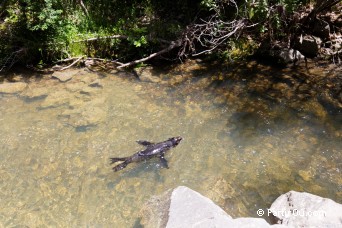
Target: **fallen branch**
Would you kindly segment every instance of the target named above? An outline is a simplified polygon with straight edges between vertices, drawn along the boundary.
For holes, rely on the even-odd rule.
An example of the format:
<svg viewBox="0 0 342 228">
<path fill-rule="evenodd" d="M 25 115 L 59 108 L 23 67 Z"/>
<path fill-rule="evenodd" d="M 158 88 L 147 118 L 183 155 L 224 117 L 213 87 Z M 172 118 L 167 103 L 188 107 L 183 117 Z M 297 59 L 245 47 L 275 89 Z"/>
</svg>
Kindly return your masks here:
<svg viewBox="0 0 342 228">
<path fill-rule="evenodd" d="M 98 40 L 109 39 L 128 39 L 128 36 L 122 35 L 112 35 L 112 36 L 96 37 L 80 40 L 74 41 L 72 41 L 72 43 L 87 42 Z"/>
<path fill-rule="evenodd" d="M 152 54 L 147 57 L 137 60 L 132 61 L 124 64 L 116 68 L 118 68 L 118 69 L 122 68 L 127 67 L 138 64 L 139 63 L 144 62 L 162 54 L 168 52 L 173 49 L 177 47 L 180 47 L 182 43 L 181 40 L 178 40 L 170 43 L 172 44 L 170 45 L 166 48 L 158 52 Z"/>
<path fill-rule="evenodd" d="M 67 69 L 71 67 L 81 60 L 81 59 L 85 57 L 83 56 L 80 57 L 75 61 L 71 64 L 67 66 L 60 69 L 59 71 L 62 71 Z"/>
<path fill-rule="evenodd" d="M 108 39 L 129 39 L 129 36 L 123 35 L 112 35 L 112 36 L 94 37 L 86 39 L 74 41 L 71 42 L 73 43 L 88 42 L 92 41 Z M 155 38 L 148 36 L 145 38 L 149 41 L 157 41 L 164 44 L 168 44 L 172 43 L 170 41 L 158 38 Z"/>
<path fill-rule="evenodd" d="M 84 60 L 88 61 L 86 60 L 91 60 L 98 61 L 107 62 L 114 63 L 119 65 L 123 65 L 124 63 L 119 62 L 115 60 L 112 60 L 100 58 L 87 58 Z"/>
<path fill-rule="evenodd" d="M 72 61 L 80 58 L 78 57 L 71 57 L 69 58 L 68 58 L 56 61 L 56 63 L 60 63 Z"/>
<path fill-rule="evenodd" d="M 81 7 L 83 10 L 86 16 L 89 18 L 89 13 L 85 5 L 82 0 L 79 0 L 79 2 L 81 6 Z"/>
</svg>

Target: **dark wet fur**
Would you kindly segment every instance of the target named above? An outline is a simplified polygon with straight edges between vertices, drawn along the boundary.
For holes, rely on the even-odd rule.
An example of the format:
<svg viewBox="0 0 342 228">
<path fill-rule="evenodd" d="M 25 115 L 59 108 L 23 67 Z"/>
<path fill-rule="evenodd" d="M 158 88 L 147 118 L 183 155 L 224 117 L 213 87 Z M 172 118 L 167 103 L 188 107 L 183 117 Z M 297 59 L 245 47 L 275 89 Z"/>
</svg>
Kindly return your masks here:
<svg viewBox="0 0 342 228">
<path fill-rule="evenodd" d="M 111 162 L 110 164 L 113 164 L 117 162 L 124 161 L 111 169 L 116 172 L 125 168 L 128 164 L 134 162 L 138 162 L 149 159 L 153 157 L 159 157 L 160 160 L 162 164 L 165 168 L 169 168 L 167 162 L 168 161 L 164 158 L 164 154 L 169 150 L 174 147 L 178 145 L 182 139 L 181 137 L 175 137 L 159 143 L 153 143 L 146 141 L 138 141 L 136 142 L 142 145 L 143 145 L 147 148 L 146 149 L 138 152 L 129 157 L 117 158 L 118 157 L 112 158 L 110 158 Z"/>
<path fill-rule="evenodd" d="M 115 171 L 116 172 L 120 170 L 125 168 L 128 164 L 126 161 L 112 168 L 114 172 Z"/>
<path fill-rule="evenodd" d="M 113 164 L 119 161 L 124 161 L 128 158 L 110 158 L 111 161 L 110 164 Z"/>
</svg>

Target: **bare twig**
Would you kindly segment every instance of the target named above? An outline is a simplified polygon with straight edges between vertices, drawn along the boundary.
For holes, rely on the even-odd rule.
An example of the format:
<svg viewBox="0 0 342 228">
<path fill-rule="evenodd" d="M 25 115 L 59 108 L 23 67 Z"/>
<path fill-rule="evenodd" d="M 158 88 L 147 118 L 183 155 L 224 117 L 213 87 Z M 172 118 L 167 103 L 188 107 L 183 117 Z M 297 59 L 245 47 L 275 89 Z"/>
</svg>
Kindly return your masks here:
<svg viewBox="0 0 342 228">
<path fill-rule="evenodd" d="M 79 0 L 79 2 L 81 6 L 81 7 L 83 10 L 86 16 L 89 17 L 89 14 L 87 9 L 83 1 L 81 0 Z"/>
<path fill-rule="evenodd" d="M 21 55 L 25 55 L 26 50 L 25 48 L 21 48 L 20 50 L 12 52 L 8 57 L 2 60 L 0 67 L 0 72 L 6 69 L 7 69 L 11 68 L 14 64 L 20 60 L 21 56 Z"/>
<path fill-rule="evenodd" d="M 120 66 L 124 64 L 124 63 L 119 62 L 115 60 L 106 59 L 100 58 L 89 58 L 89 57 L 84 60 L 91 60 L 105 62 L 114 63 L 120 65 Z"/>
<path fill-rule="evenodd" d="M 98 40 L 109 39 L 128 39 L 128 36 L 122 35 L 114 35 L 110 36 L 96 37 L 80 40 L 74 41 L 72 41 L 72 43 L 87 42 Z"/>
<path fill-rule="evenodd" d="M 152 54 L 147 57 L 137 60 L 126 63 L 116 68 L 118 68 L 118 69 L 122 68 L 127 67 L 138 64 L 139 63 L 144 62 L 153 58 L 164 53 L 168 52 L 173 49 L 177 47 L 181 46 L 181 42 L 182 41 L 178 40 L 170 43 L 172 44 L 170 45 L 166 48 L 158 52 Z"/>
<path fill-rule="evenodd" d="M 201 19 L 201 23 L 194 24 L 188 27 L 185 32 L 183 36 L 182 42 L 182 46 L 178 54 L 179 58 L 185 56 L 189 53 L 193 56 L 197 56 L 212 51 L 221 45 L 230 38 L 234 36 L 238 36 L 240 32 L 245 28 L 250 26 L 247 26 L 244 19 L 239 20 L 235 19 L 229 22 L 222 21 L 218 16 L 219 15 L 214 15 L 206 21 Z M 202 51 L 198 52 L 196 50 L 196 43 L 200 44 Z"/>
<path fill-rule="evenodd" d="M 67 69 L 71 67 L 81 60 L 82 58 L 83 60 L 84 56 L 79 57 L 76 61 L 75 61 L 71 64 L 67 66 L 60 69 L 59 71 L 62 71 Z"/>
<path fill-rule="evenodd" d="M 76 59 L 79 59 L 79 57 L 71 57 L 69 58 L 68 58 L 56 61 L 56 63 L 60 63 L 72 61 Z"/>
<path fill-rule="evenodd" d="M 86 39 L 73 41 L 71 42 L 74 43 L 87 42 L 100 40 L 109 39 L 128 39 L 131 37 L 124 35 L 112 35 L 112 36 L 94 37 Z M 168 44 L 168 45 L 172 42 L 167 40 L 151 37 L 152 36 L 148 36 L 145 38 L 149 41 L 157 41 L 164 44 Z"/>
</svg>

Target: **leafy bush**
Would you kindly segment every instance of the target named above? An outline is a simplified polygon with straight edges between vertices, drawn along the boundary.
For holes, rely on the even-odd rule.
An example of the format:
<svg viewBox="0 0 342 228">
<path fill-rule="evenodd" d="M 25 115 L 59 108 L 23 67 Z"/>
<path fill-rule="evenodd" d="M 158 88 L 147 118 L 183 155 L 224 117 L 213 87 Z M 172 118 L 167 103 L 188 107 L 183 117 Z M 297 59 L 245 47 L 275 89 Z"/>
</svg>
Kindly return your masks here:
<svg viewBox="0 0 342 228">
<path fill-rule="evenodd" d="M 148 55 L 166 45 L 159 40 L 175 40 L 182 36 L 185 28 L 190 25 L 215 14 L 224 22 L 236 19 L 246 19 L 251 26 L 252 36 L 256 38 L 266 35 L 271 39 L 280 39 L 285 36 L 289 25 L 288 18 L 300 5 L 306 4 L 309 0 L 243 0 L 239 1 L 223 0 L 176 0 L 172 1 L 166 0 L 134 0 L 130 1 L 114 0 L 79 0 L 75 1 L 65 0 L 8 0 L 0 3 L 0 54 L 0 68 L 9 67 L 16 62 L 24 64 L 50 63 L 56 60 L 71 56 L 84 55 L 105 58 L 119 58 L 124 61 L 135 59 Z M 233 53 L 223 54 L 233 59 L 237 58 L 238 54 L 245 55 L 255 45 L 247 46 L 248 51 L 244 51 L 245 40 L 237 41 L 231 40 L 223 44 Z M 100 39 L 89 42 L 84 40 L 89 38 L 110 36 L 114 34 L 128 36 L 129 40 Z"/>
</svg>

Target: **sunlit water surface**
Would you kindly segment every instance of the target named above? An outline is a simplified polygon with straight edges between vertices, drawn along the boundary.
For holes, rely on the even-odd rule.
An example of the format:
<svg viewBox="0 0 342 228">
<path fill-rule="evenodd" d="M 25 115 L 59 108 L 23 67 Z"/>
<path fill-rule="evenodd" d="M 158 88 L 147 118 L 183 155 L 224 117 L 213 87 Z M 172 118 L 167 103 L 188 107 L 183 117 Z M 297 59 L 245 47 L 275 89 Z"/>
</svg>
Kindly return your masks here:
<svg viewBox="0 0 342 228">
<path fill-rule="evenodd" d="M 140 210 L 145 202 L 153 196 L 180 185 L 187 186 L 210 198 L 234 217 L 243 216 L 257 217 L 256 212 L 258 208 L 267 208 L 280 195 L 290 190 L 305 191 L 331 198 L 341 203 L 342 191 L 341 168 L 341 123 L 328 116 L 323 121 L 313 116 L 301 115 L 284 105 L 262 100 L 258 97 L 246 96 L 240 105 L 239 98 L 230 102 L 236 88 L 227 87 L 224 95 L 219 93 L 208 77 L 189 77 L 180 83 L 174 83 L 172 75 L 165 76 L 162 83 L 142 82 L 124 73 L 110 74 L 99 74 L 81 70 L 70 82 L 62 83 L 52 79 L 32 80 L 21 95 L 0 95 L 0 224 L 5 227 L 27 226 L 32 227 L 130 227 L 139 225 Z M 138 164 L 130 164 L 127 168 L 116 173 L 112 172 L 108 157 L 127 156 L 141 149 L 136 140 L 162 141 L 173 136 L 180 136 L 184 138 L 180 145 L 166 154 L 170 169 L 163 168 L 157 158 Z M 174 77 L 182 78 L 181 74 Z"/>
</svg>

